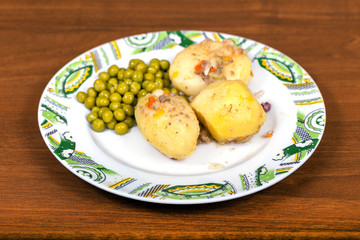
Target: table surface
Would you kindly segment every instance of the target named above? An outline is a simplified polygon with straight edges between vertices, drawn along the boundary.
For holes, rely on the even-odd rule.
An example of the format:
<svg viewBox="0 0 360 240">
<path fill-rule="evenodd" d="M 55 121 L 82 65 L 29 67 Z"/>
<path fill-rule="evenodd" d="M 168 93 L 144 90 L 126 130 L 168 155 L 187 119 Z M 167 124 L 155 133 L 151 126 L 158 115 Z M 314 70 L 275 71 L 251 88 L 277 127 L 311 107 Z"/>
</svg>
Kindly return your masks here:
<svg viewBox="0 0 360 240">
<path fill-rule="evenodd" d="M 327 238 L 360 238 L 360 96 L 359 66 L 360 46 L 360 2 L 356 0 L 333 1 L 327 0 L 313 1 L 309 0 L 289 1 L 284 0 L 266 1 L 112 1 L 39 1 L 22 1 L 2 0 L 0 4 L 0 83 L 1 135 L 0 154 L 0 239 L 149 239 L 216 239 Z M 69 61 L 80 54 L 105 42 L 140 33 L 175 29 L 205 30 L 229 33 L 258 41 L 277 49 L 294 59 L 314 78 L 325 100 L 327 115 L 326 130 L 319 146 L 309 160 L 293 174 L 273 186 L 255 194 L 233 200 L 213 204 L 193 205 L 168 205 L 143 202 L 117 196 L 94 187 L 74 175 L 60 164 L 48 149 L 40 134 L 37 117 L 38 105 L 43 90 L 54 74 Z"/>
</svg>

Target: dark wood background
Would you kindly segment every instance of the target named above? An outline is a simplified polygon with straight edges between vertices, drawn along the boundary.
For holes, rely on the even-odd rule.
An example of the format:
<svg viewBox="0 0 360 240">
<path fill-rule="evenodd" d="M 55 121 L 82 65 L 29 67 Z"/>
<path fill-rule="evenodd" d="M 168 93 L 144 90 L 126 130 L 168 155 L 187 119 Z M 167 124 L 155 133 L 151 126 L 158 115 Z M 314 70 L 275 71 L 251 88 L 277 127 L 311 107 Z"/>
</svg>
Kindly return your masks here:
<svg viewBox="0 0 360 240">
<path fill-rule="evenodd" d="M 236 239 L 244 238 L 261 239 L 286 239 L 305 238 L 310 239 L 360 239 L 360 70 L 360 0 L 239 1 L 198 1 L 194 0 L 174 1 L 88 1 L 84 0 L 44 1 L 39 0 L 27 1 L 1 0 L 0 5 L 0 179 L 0 239 Z M 70 60 L 89 49 L 106 42 L 127 36 L 151 31 L 180 29 L 195 30 L 207 30 L 234 34 L 259 41 L 281 51 L 292 58 L 308 71 L 315 80 L 325 99 L 327 118 L 325 134 L 318 148 L 309 160 L 296 172 L 281 182 L 261 192 L 239 199 L 213 204 L 186 206 L 173 206 L 147 203 L 116 196 L 96 188 L 75 176 L 61 165 L 47 148 L 41 137 L 37 121 L 37 109 L 41 94 L 51 77 Z"/>
</svg>

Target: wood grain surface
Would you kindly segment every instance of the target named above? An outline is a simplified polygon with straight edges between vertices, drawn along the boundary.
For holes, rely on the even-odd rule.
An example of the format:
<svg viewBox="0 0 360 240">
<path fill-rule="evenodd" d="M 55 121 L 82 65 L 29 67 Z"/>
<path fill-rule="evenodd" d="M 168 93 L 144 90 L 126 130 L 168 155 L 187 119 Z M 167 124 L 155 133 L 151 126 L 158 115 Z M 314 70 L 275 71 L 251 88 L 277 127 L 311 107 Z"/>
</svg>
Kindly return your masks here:
<svg viewBox="0 0 360 240">
<path fill-rule="evenodd" d="M 83 0 L 45 1 L 38 0 L 26 1 L 0 0 L 0 138 L 0 239 L 243 239 L 360 239 L 360 66 L 360 4 L 359 0 L 237 1 L 197 1 L 193 0 L 173 1 L 87 1 Z M 47 148 L 41 136 L 37 121 L 38 104 L 43 90 L 53 75 L 71 59 L 92 48 L 115 39 L 144 32 L 179 29 L 202 30 L 230 33 L 259 41 L 279 50 L 292 58 L 308 71 L 316 82 L 325 100 L 327 121 L 324 137 L 314 154 L 301 168 L 284 180 L 265 190 L 246 197 L 214 204 L 194 205 L 190 206 L 153 204 L 120 197 L 94 187 L 74 175 L 61 165 Z"/>
</svg>

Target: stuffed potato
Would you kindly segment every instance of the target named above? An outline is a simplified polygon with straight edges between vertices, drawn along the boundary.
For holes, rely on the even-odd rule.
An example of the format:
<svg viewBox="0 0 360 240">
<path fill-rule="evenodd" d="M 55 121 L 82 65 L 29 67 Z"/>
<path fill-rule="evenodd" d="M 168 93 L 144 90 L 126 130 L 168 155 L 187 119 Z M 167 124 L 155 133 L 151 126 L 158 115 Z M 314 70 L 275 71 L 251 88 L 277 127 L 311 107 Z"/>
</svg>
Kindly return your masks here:
<svg viewBox="0 0 360 240">
<path fill-rule="evenodd" d="M 217 80 L 241 80 L 246 84 L 249 82 L 251 74 L 251 61 L 244 50 L 236 45 L 233 40 L 227 39 L 222 42 L 218 42 L 208 39 L 207 39 L 199 44 L 193 44 L 177 54 L 170 67 L 169 72 L 169 76 L 174 86 L 188 96 L 195 96 L 205 87 L 209 84 Z"/>
<path fill-rule="evenodd" d="M 266 114 L 262 106 L 258 102 L 255 97 L 245 84 L 241 81 L 236 80 L 232 81 L 224 80 L 219 80 L 211 84 L 205 88 L 192 100 L 191 105 L 195 111 L 199 119 L 208 130 L 213 138 L 220 143 L 224 143 L 232 141 L 246 141 L 259 131 L 266 119 Z"/>
<path fill-rule="evenodd" d="M 195 114 L 188 102 L 179 96 L 174 94 L 167 94 L 160 90 L 156 90 L 156 91 L 141 98 L 138 102 L 135 109 L 135 117 L 139 128 L 144 138 L 162 153 L 168 157 L 173 159 L 180 160 L 189 156 L 195 151 L 196 145 L 200 130 L 199 123 Z"/>
</svg>

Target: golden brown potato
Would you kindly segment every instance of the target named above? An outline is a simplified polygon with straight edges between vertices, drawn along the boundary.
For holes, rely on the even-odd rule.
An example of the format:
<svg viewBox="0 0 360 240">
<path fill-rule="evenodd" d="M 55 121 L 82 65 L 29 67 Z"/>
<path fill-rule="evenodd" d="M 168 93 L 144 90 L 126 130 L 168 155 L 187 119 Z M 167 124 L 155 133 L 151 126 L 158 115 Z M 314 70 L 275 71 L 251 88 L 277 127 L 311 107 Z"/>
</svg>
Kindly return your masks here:
<svg viewBox="0 0 360 240">
<path fill-rule="evenodd" d="M 156 90 L 156 91 L 141 98 L 138 102 L 135 109 L 135 116 L 137 124 L 144 138 L 160 151 L 162 153 L 170 158 L 179 160 L 188 157 L 195 151 L 200 129 L 198 121 L 194 112 L 188 102 L 179 96 L 174 94 L 166 94 L 161 90 Z"/>
<path fill-rule="evenodd" d="M 195 96 L 205 87 L 209 84 L 217 80 L 241 80 L 246 84 L 249 82 L 251 74 L 251 61 L 244 50 L 236 45 L 233 40 L 227 39 L 222 42 L 218 42 L 207 39 L 199 44 L 195 44 L 191 45 L 179 53 L 177 55 L 171 64 L 169 71 L 169 76 L 174 86 L 184 93 L 189 96 Z"/>
<path fill-rule="evenodd" d="M 201 123 L 207 128 L 214 139 L 220 143 L 224 143 L 232 141 L 246 141 L 259 131 L 266 119 L 266 114 L 263 109 L 247 86 L 241 81 L 236 80 L 232 81 L 224 80 L 219 80 L 209 85 L 205 88 L 192 100 L 191 105 L 195 111 Z"/>
</svg>

